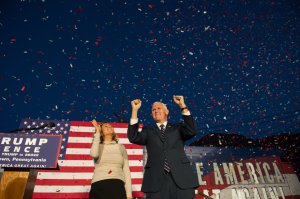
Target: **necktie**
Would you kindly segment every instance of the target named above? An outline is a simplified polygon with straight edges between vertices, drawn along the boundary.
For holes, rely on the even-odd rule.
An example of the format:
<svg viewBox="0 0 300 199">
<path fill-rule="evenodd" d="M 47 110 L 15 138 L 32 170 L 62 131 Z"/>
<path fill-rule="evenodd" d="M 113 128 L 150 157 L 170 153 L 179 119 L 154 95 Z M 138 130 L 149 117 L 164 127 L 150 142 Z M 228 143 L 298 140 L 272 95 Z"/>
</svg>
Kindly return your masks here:
<svg viewBox="0 0 300 199">
<path fill-rule="evenodd" d="M 166 157 L 165 156 L 164 163 L 164 171 L 168 173 L 169 173 L 171 169 L 167 161 Z M 161 124 L 160 127 L 162 129 L 160 129 L 163 140 L 164 142 L 166 137 L 165 132 L 165 128 L 164 124 Z"/>
<path fill-rule="evenodd" d="M 163 139 L 164 142 L 165 140 L 165 129 L 164 124 L 161 124 L 160 127 L 161 134 Z"/>
</svg>

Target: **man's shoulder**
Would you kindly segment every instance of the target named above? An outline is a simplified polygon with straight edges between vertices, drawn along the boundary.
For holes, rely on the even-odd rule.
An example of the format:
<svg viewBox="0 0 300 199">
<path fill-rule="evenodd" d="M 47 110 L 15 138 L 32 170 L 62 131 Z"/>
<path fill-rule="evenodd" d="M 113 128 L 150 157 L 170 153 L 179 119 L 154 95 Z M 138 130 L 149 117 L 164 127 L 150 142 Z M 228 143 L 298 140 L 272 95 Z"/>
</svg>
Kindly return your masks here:
<svg viewBox="0 0 300 199">
<path fill-rule="evenodd" d="M 182 122 L 179 122 L 175 123 L 168 123 L 167 127 L 178 127 L 182 125 Z"/>
<path fill-rule="evenodd" d="M 144 130 L 148 130 L 155 129 L 155 126 L 153 125 L 144 125 L 143 128 Z"/>
</svg>

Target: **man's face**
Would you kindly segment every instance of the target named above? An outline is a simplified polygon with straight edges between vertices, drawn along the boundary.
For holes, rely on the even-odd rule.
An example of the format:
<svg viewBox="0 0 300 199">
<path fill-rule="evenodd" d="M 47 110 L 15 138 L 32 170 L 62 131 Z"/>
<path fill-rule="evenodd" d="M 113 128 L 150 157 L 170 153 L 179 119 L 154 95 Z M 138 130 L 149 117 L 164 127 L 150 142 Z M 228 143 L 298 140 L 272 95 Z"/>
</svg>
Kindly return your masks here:
<svg viewBox="0 0 300 199">
<path fill-rule="evenodd" d="M 158 123 L 162 123 L 166 121 L 167 121 L 167 117 L 169 112 L 163 104 L 159 102 L 155 102 L 152 106 L 152 116 L 154 120 Z"/>
</svg>

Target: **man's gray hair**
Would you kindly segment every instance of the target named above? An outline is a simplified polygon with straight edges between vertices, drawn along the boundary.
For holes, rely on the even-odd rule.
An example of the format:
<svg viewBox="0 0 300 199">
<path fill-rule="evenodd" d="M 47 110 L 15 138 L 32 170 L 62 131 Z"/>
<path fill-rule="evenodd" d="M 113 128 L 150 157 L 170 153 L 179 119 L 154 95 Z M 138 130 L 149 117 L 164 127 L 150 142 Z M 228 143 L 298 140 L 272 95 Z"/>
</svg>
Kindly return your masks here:
<svg viewBox="0 0 300 199">
<path fill-rule="evenodd" d="M 168 110 L 167 105 L 159 101 L 157 101 L 153 103 L 152 106 L 157 103 L 158 103 L 162 104 L 165 109 Z"/>
</svg>

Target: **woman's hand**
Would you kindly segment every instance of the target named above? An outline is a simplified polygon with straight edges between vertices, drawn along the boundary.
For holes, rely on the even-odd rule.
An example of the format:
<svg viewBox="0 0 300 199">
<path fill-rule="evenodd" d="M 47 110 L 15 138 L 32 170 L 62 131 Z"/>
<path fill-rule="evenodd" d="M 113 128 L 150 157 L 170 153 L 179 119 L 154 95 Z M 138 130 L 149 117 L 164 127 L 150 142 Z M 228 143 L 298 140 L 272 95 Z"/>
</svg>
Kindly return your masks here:
<svg viewBox="0 0 300 199">
<path fill-rule="evenodd" d="M 96 130 L 96 133 L 100 133 L 101 131 L 101 127 L 94 118 L 92 121 L 91 121 Z"/>
</svg>

